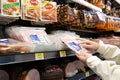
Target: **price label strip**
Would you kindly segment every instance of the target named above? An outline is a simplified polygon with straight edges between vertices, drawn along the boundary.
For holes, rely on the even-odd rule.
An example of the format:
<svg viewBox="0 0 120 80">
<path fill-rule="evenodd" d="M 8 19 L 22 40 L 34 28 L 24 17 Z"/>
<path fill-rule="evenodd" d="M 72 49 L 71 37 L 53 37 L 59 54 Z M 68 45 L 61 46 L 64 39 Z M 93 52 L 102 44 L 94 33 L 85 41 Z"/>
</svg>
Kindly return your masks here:
<svg viewBox="0 0 120 80">
<path fill-rule="evenodd" d="M 60 51 L 59 54 L 60 52 L 60 57 L 66 57 L 66 51 Z"/>
<path fill-rule="evenodd" d="M 35 53 L 35 60 L 40 60 L 44 59 L 44 53 Z"/>
<path fill-rule="evenodd" d="M 86 77 L 90 76 L 90 72 L 88 71 L 86 72 L 85 73 Z"/>
</svg>

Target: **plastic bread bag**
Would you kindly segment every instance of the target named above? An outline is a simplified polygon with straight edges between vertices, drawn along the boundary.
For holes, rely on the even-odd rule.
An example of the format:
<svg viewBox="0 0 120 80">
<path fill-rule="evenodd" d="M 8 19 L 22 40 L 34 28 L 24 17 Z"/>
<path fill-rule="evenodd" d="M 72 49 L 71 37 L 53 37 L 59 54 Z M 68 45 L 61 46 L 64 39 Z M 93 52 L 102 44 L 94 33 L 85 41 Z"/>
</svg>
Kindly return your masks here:
<svg viewBox="0 0 120 80">
<path fill-rule="evenodd" d="M 12 39 L 8 38 L 10 39 L 0 39 L 0 53 L 8 53 L 6 54 L 14 52 L 23 53 L 32 52 L 34 48 L 34 46 L 30 46 L 32 45 L 24 42 L 22 42 Z"/>
<path fill-rule="evenodd" d="M 98 22 L 105 22 L 105 14 L 101 12 L 93 10 L 89 11 L 83 10 L 84 14 L 85 23 L 83 24 L 91 23 L 96 24 Z"/>
</svg>

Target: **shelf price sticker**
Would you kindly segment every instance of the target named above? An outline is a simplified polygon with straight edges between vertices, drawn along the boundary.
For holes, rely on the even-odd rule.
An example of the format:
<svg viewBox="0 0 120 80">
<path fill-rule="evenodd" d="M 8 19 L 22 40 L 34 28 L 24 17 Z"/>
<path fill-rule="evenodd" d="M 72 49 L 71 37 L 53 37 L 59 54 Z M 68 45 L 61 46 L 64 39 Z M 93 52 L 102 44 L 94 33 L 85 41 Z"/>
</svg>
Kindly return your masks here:
<svg viewBox="0 0 120 80">
<path fill-rule="evenodd" d="M 90 72 L 88 71 L 86 72 L 85 73 L 86 77 L 90 76 Z"/>
<path fill-rule="evenodd" d="M 44 53 L 35 53 L 35 60 L 40 60 L 44 59 Z"/>
<path fill-rule="evenodd" d="M 60 51 L 59 54 L 60 52 L 60 57 L 66 57 L 66 51 Z"/>
</svg>

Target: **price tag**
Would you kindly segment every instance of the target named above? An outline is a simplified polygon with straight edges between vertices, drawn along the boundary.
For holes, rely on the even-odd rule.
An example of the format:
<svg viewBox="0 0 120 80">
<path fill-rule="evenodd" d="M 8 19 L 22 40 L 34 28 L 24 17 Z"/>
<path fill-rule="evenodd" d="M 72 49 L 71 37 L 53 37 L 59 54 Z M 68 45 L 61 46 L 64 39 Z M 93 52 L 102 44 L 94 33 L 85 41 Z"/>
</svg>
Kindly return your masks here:
<svg viewBox="0 0 120 80">
<path fill-rule="evenodd" d="M 35 60 L 39 60 L 44 59 L 44 53 L 35 53 Z"/>
<path fill-rule="evenodd" d="M 90 74 L 88 70 L 87 72 L 85 72 L 86 77 L 90 76 Z"/>
<path fill-rule="evenodd" d="M 66 57 L 66 51 L 60 51 L 60 57 Z"/>
</svg>

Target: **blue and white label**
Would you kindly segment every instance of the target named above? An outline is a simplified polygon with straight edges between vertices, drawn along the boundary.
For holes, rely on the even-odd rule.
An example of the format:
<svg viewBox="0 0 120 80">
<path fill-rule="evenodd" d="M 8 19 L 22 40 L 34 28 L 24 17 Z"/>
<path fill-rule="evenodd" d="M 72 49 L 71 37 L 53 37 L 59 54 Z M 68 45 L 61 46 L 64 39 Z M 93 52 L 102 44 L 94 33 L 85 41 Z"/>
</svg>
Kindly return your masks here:
<svg viewBox="0 0 120 80">
<path fill-rule="evenodd" d="M 80 47 L 77 43 L 73 42 L 69 42 L 68 44 L 73 47 L 78 51 L 82 49 L 81 46 Z"/>
</svg>

